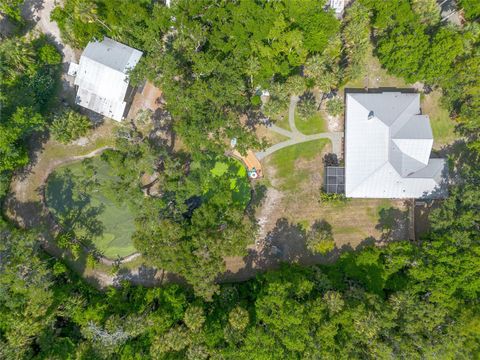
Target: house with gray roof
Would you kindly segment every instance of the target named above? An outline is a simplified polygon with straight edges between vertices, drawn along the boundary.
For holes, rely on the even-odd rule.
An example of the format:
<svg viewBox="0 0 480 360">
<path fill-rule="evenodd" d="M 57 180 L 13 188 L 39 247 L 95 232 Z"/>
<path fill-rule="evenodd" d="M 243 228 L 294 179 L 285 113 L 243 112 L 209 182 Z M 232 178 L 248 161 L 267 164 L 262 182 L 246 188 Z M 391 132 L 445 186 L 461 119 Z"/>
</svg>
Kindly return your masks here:
<svg viewBox="0 0 480 360">
<path fill-rule="evenodd" d="M 355 198 L 441 198 L 446 196 L 446 159 L 430 157 L 433 141 L 433 136 L 428 116 L 420 113 L 420 95 L 415 93 L 384 92 L 380 93 L 346 93 L 345 144 L 345 196 Z"/>
<path fill-rule="evenodd" d="M 93 41 L 89 43 L 83 52 L 80 59 L 79 64 L 71 63 L 67 74 L 75 77 L 74 85 L 78 87 L 76 99 L 76 103 L 81 106 L 118 121 L 123 119 L 127 104 L 126 100 L 133 91 L 129 85 L 129 73 L 137 64 L 142 56 L 142 52 L 120 43 L 109 38 L 105 37 L 102 41 Z"/>
</svg>

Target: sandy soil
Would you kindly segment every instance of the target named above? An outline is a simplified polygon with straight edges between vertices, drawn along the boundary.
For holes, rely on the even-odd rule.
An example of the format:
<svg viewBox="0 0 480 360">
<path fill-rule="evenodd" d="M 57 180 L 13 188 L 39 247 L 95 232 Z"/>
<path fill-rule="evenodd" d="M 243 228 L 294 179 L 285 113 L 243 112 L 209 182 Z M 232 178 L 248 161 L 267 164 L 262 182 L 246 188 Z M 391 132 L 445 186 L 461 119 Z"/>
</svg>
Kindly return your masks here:
<svg viewBox="0 0 480 360">
<path fill-rule="evenodd" d="M 58 49 L 62 52 L 64 63 L 68 63 L 76 60 L 77 58 L 75 51 L 68 45 L 64 44 L 61 38 L 60 30 L 55 22 L 50 21 L 50 15 L 53 10 L 60 1 L 50 0 L 25 0 L 22 12 L 23 16 L 27 19 L 36 23 L 34 29 L 49 36 L 52 41 L 54 42 Z"/>
<path fill-rule="evenodd" d="M 134 119 L 140 110 L 149 110 L 155 112 L 160 106 L 160 101 L 162 94 L 161 90 L 157 88 L 150 82 L 146 82 L 145 86 L 141 92 L 137 91 L 135 95 L 127 116 L 128 119 Z"/>
</svg>

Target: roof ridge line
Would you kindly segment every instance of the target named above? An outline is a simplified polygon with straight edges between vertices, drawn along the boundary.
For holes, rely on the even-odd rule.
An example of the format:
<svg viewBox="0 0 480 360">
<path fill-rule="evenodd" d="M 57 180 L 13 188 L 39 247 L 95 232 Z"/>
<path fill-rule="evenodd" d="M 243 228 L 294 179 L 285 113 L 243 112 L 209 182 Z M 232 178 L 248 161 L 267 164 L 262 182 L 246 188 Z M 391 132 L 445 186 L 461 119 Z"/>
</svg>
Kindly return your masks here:
<svg viewBox="0 0 480 360">
<path fill-rule="evenodd" d="M 102 65 L 102 66 L 112 70 L 121 74 L 128 77 L 128 74 L 124 72 L 117 69 L 111 67 L 90 57 L 82 54 L 81 57 L 84 57 L 90 60 L 91 61 L 95 62 L 97 64 Z M 80 61 L 79 62 L 80 64 Z"/>
<path fill-rule="evenodd" d="M 395 139 L 401 140 L 405 139 L 412 140 L 433 140 L 430 138 L 414 138 L 398 137 L 391 137 L 391 140 L 397 140 Z"/>
<path fill-rule="evenodd" d="M 416 101 L 417 97 L 415 97 L 406 107 L 396 118 L 389 127 L 389 130 L 391 130 L 392 126 L 396 125 L 395 124 L 398 120 L 407 110 L 414 101 Z M 399 132 L 408 121 L 409 120 L 413 117 L 415 116 L 422 115 L 421 113 L 419 114 L 416 113 L 416 114 L 411 115 L 410 118 L 408 118 L 406 123 L 401 127 L 397 130 L 395 134 Z M 391 135 L 390 138 L 393 139 L 393 135 Z M 421 111 L 420 105 L 419 107 L 419 111 Z M 424 115 L 427 116 L 428 118 L 428 115 Z M 417 95 L 419 95 L 418 93 Z"/>
</svg>

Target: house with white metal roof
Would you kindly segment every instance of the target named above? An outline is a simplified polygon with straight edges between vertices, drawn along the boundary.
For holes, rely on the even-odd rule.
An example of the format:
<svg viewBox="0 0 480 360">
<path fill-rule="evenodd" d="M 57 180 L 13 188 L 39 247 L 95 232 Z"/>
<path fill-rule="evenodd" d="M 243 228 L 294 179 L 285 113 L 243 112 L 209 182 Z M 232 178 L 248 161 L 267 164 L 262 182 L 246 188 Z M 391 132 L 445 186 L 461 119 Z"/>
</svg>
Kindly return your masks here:
<svg viewBox="0 0 480 360">
<path fill-rule="evenodd" d="M 79 64 L 71 63 L 68 72 L 69 75 L 75 76 L 74 84 L 78 87 L 76 99 L 76 103 L 81 106 L 118 121 L 122 121 L 127 103 L 125 98 L 133 91 L 129 85 L 129 71 L 133 69 L 137 64 L 142 56 L 142 52 L 113 40 L 106 37 L 101 41 L 93 41 L 88 44 L 81 56 Z"/>
<path fill-rule="evenodd" d="M 381 93 L 346 93 L 345 144 L 345 196 L 355 198 L 441 198 L 446 196 L 446 160 L 438 158 L 430 158 L 433 141 L 433 136 L 428 116 L 420 113 L 420 95 L 414 93 L 385 92 Z"/>
</svg>

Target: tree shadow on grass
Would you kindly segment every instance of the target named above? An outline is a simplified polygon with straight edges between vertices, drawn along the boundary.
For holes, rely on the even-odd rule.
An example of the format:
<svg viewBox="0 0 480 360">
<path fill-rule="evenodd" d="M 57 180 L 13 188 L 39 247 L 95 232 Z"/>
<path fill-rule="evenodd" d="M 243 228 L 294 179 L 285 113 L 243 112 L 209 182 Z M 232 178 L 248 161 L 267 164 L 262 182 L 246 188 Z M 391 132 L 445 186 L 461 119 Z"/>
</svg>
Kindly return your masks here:
<svg viewBox="0 0 480 360">
<path fill-rule="evenodd" d="M 73 232 L 78 239 L 86 246 L 93 246 L 92 238 L 103 235 L 104 229 L 104 225 L 97 217 L 104 212 L 105 206 L 101 204 L 97 206 L 92 205 L 92 201 L 90 196 L 87 191 L 79 188 L 79 184 L 73 180 L 74 174 L 67 169 L 62 172 L 54 172 L 49 178 L 45 193 L 45 201 L 63 232 Z"/>
<path fill-rule="evenodd" d="M 316 220 L 312 226 L 311 225 L 312 230 L 317 231 L 321 231 L 327 233 L 328 235 L 333 237 L 332 228 L 331 224 L 326 221 L 327 220 L 321 219 L 323 220 Z"/>
<path fill-rule="evenodd" d="M 251 196 L 250 201 L 247 206 L 246 209 L 246 213 L 249 218 L 253 221 L 257 221 L 255 215 L 256 210 L 260 207 L 264 200 L 268 191 L 268 187 L 266 185 L 259 183 L 257 183 L 253 188 L 251 191 Z"/>
<path fill-rule="evenodd" d="M 276 269 L 283 263 L 295 263 L 305 266 L 320 264 L 328 265 L 334 263 L 340 256 L 343 252 L 351 252 L 365 248 L 376 244 L 379 242 L 372 237 L 365 238 L 354 250 L 348 243 L 340 247 L 335 246 L 333 250 L 324 255 L 320 254 L 313 254 L 306 246 L 307 232 L 301 224 L 296 224 L 290 223 L 286 218 L 282 218 L 277 221 L 275 228 L 269 232 L 264 240 L 264 244 L 259 250 L 253 249 L 248 249 L 248 255 L 240 261 L 236 261 L 241 267 L 237 270 L 231 269 L 218 277 L 218 282 L 231 282 L 244 281 L 255 276 L 259 273 L 269 270 Z M 316 223 L 320 226 L 327 226 L 321 220 Z"/>
<path fill-rule="evenodd" d="M 399 240 L 403 238 L 406 239 L 409 237 L 404 237 L 405 231 L 408 224 L 408 210 L 402 210 L 392 207 L 380 209 L 379 214 L 379 223 L 374 227 L 382 233 L 380 239 L 382 242 L 392 240 Z"/>
<path fill-rule="evenodd" d="M 44 220 L 42 216 L 42 205 L 39 201 L 20 202 L 12 195 L 14 194 L 10 194 L 5 200 L 3 204 L 3 212 L 7 218 L 8 218 L 12 221 L 18 226 L 22 228 L 30 229 L 47 225 Z"/>
<path fill-rule="evenodd" d="M 143 264 L 134 269 L 124 268 L 120 268 L 113 277 L 113 286 L 122 286 L 123 282 L 127 281 L 136 285 L 151 287 L 172 283 L 188 286 L 188 285 L 185 279 L 179 275 L 154 267 Z"/>
</svg>

